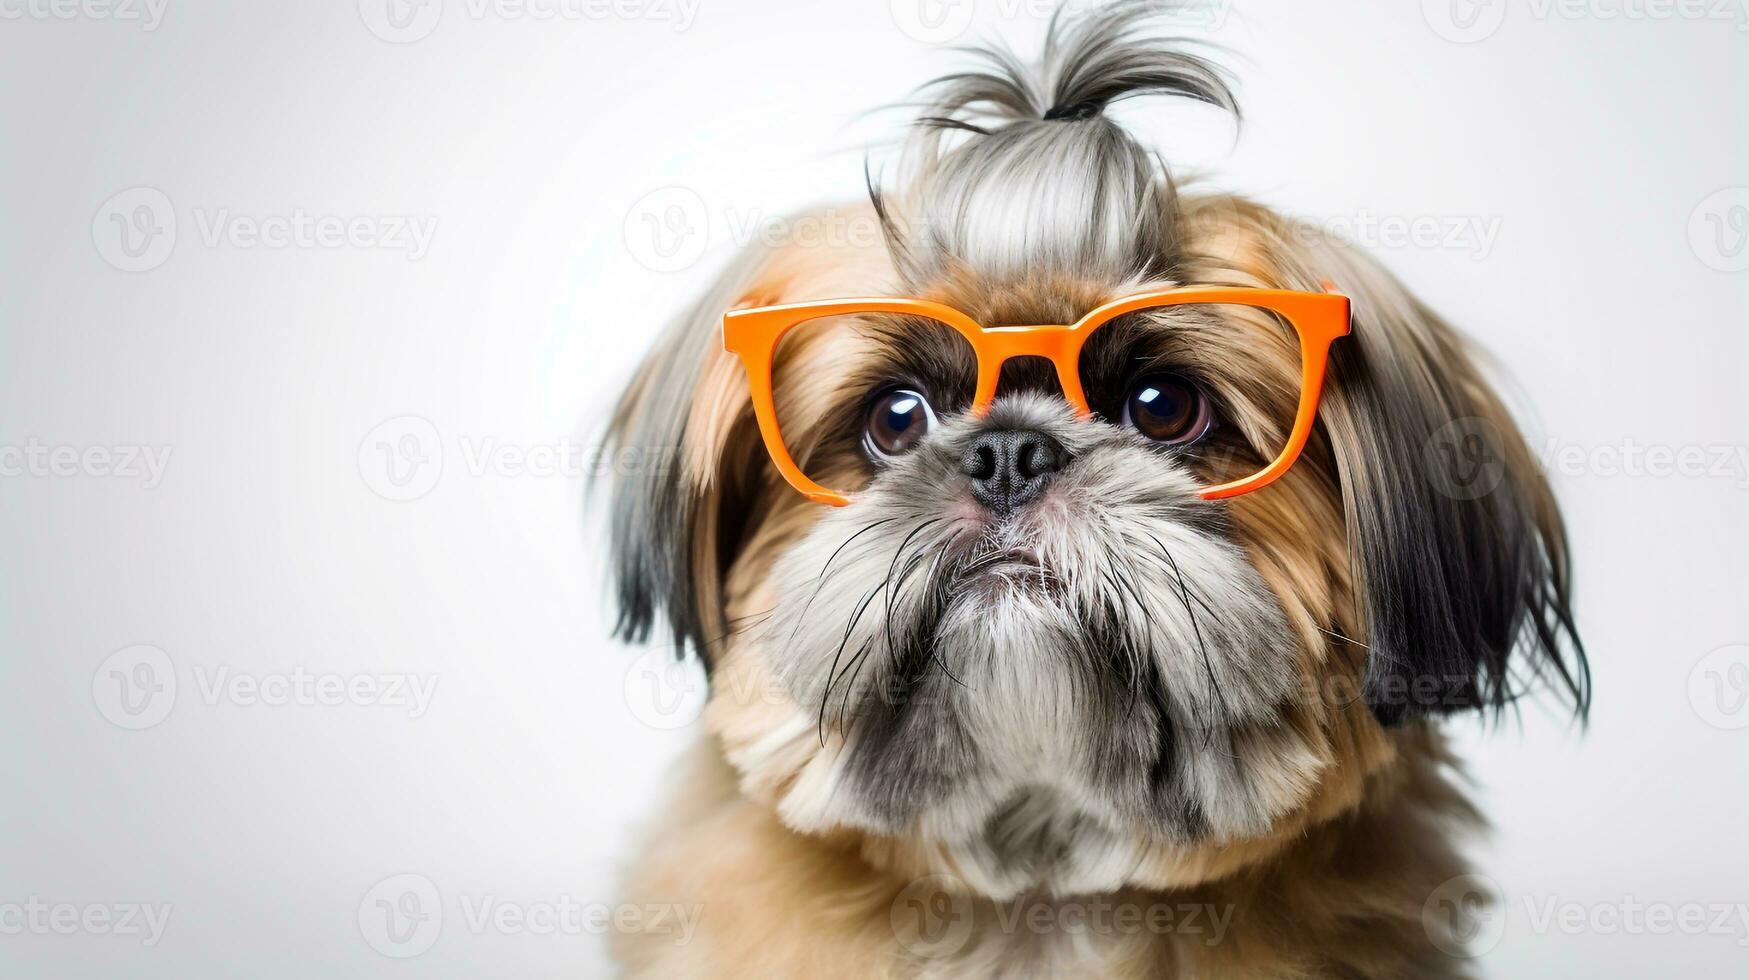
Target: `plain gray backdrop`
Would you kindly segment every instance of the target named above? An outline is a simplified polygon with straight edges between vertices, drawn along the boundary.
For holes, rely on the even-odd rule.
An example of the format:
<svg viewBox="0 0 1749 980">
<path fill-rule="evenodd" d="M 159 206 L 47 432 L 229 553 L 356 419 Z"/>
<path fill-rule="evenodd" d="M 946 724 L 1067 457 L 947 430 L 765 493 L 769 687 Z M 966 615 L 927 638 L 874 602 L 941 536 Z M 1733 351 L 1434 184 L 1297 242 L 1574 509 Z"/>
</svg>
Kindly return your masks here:
<svg viewBox="0 0 1749 980">
<path fill-rule="evenodd" d="M 652 336 L 759 226 L 798 207 L 859 198 L 865 151 L 895 137 L 903 115 L 863 115 L 959 63 L 951 44 L 991 33 L 1033 45 L 1046 7 L 1023 0 L 622 0 L 0 1 L 0 971 L 4 976 L 594 976 L 611 972 L 599 919 L 672 759 L 698 737 L 696 676 L 661 671 L 661 655 L 608 643 L 599 538 L 583 505 L 588 438 Z M 1250 194 L 1358 240 L 1497 356 L 1565 508 L 1577 556 L 1577 612 L 1597 680 L 1593 724 L 1583 733 L 1537 702 L 1503 725 L 1452 723 L 1496 833 L 1474 846 L 1480 870 L 1504 899 L 1480 946 L 1490 976 L 1743 976 L 1749 963 L 1749 203 L 1749 16 L 1742 4 L 1670 0 L 1321 2 L 1261 0 L 1207 8 L 1195 30 L 1229 47 L 1247 117 L 1241 130 L 1200 111 L 1136 103 L 1121 111 L 1185 175 Z M 783 233 L 862 234 L 853 221 Z"/>
</svg>

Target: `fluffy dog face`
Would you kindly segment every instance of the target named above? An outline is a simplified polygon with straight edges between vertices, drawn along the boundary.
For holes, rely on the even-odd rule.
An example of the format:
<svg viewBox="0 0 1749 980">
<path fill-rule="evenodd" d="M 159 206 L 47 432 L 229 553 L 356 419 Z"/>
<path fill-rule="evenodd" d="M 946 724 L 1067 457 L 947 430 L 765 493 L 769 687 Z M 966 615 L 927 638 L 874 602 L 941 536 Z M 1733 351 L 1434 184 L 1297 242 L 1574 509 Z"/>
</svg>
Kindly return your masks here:
<svg viewBox="0 0 1749 980">
<path fill-rule="evenodd" d="M 1295 647 L 1277 603 L 1228 530 L 1218 505 L 1200 499 L 1188 468 L 1107 422 L 1077 422 L 1058 399 L 1010 395 L 984 419 L 953 416 L 866 486 L 861 504 L 826 515 L 775 564 L 777 605 L 755 636 L 788 694 L 847 741 L 843 821 L 890 834 L 918 822 L 948 838 L 978 831 L 1008 801 L 1037 790 L 1077 799 L 1106 825 L 1135 825 L 1184 839 L 1207 832 L 1261 832 L 1268 824 L 1236 763 L 1234 740 L 1251 726 L 1271 724 L 1296 683 Z M 1024 433 L 1048 439 L 1064 460 L 1037 498 L 1002 516 L 977 500 L 962 462 L 989 433 Z"/>
<path fill-rule="evenodd" d="M 624 634 L 645 636 L 659 611 L 714 671 L 710 723 L 751 796 L 769 801 L 798 831 L 861 834 L 870 860 L 912 870 L 947 869 L 997 898 L 1042 885 L 1063 892 L 1189 882 L 1231 866 L 1360 799 L 1366 780 L 1390 765 L 1393 726 L 1510 699 L 1513 673 L 1549 672 L 1584 703 L 1583 660 L 1561 657 L 1567 618 L 1564 536 L 1533 459 L 1453 334 L 1375 265 L 1254 205 L 1222 196 L 1180 197 L 1149 154 L 1098 112 L 1111 99 L 1152 90 L 1230 107 L 1228 90 L 1204 63 L 1139 36 L 1134 7 L 1057 25 L 1035 76 L 999 55 L 996 72 L 954 76 L 938 94 L 898 199 L 874 203 L 889 232 L 887 253 L 796 247 L 747 255 L 663 342 L 621 405 L 614 436 L 623 446 L 681 448 L 679 469 L 630 478 L 615 493 Z M 1225 502 L 1201 499 L 1198 489 L 1258 470 L 1279 448 L 1299 397 L 1299 355 L 1289 326 L 1242 307 L 1196 307 L 1132 316 L 1100 328 L 1083 353 L 1080 377 L 1095 415 L 1076 419 L 1047 367 L 1011 361 L 989 414 L 970 415 L 971 351 L 937 326 L 900 319 L 848 319 L 811 323 L 779 352 L 774 387 L 790 450 L 815 479 L 858 496 L 843 509 L 809 504 L 774 475 L 751 422 L 745 382 L 715 335 L 721 312 L 734 306 L 885 293 L 942 299 L 987 324 L 1068 322 L 1114 296 L 1174 282 L 1316 290 L 1328 278 L 1354 297 L 1355 334 L 1337 344 L 1318 432 L 1301 460 L 1275 485 Z M 1484 494 L 1455 493 L 1426 446 L 1453 423 L 1486 434 L 1506 476 Z M 1002 125 L 968 119 L 972 109 L 994 109 Z"/>
<path fill-rule="evenodd" d="M 977 833 L 1015 802 L 1037 795 L 1073 800 L 1093 822 L 1181 840 L 1262 833 L 1279 804 L 1250 783 L 1243 751 L 1304 751 L 1268 735 L 1300 687 L 1302 649 L 1232 526 L 1231 508 L 1200 498 L 1199 488 L 1261 466 L 1268 454 L 1244 436 L 1280 440 L 1298 402 L 1298 361 L 1284 327 L 1249 311 L 1209 307 L 1173 310 L 1107 325 L 1090 341 L 1080 374 L 1096 417 L 1076 420 L 1046 369 L 1010 368 L 988 416 L 968 415 L 974 371 L 965 343 L 940 327 L 914 321 L 822 323 L 779 359 L 785 418 L 814 421 L 795 441 L 807 447 L 804 465 L 858 491 L 858 504 L 826 513 L 774 563 L 774 607 L 751 636 L 789 698 L 816 711 L 818 735 L 839 734 L 847 745 L 834 819 L 889 835 L 915 825 L 950 840 Z M 1144 417 L 1147 395 L 1185 403 Z M 906 429 L 894 451 L 893 391 Z M 1022 486 L 1021 502 L 999 492 L 1003 476 Z"/>
</svg>

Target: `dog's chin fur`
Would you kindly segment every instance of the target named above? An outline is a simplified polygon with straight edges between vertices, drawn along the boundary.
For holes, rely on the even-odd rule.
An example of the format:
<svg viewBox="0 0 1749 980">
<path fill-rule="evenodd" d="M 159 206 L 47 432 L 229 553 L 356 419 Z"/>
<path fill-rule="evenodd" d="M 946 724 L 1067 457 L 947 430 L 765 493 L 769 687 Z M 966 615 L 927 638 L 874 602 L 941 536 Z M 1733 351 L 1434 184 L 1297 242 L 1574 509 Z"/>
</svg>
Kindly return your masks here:
<svg viewBox="0 0 1749 980">
<path fill-rule="evenodd" d="M 1142 147 L 1097 111 L 1111 99 L 1151 91 L 1231 107 L 1222 78 L 1205 63 L 1142 35 L 1148 4 L 1129 3 L 1054 24 L 1041 68 L 955 76 L 937 91 L 896 200 L 877 196 L 864 215 L 887 226 L 887 248 L 794 245 L 751 249 L 662 340 L 619 406 L 612 438 L 640 450 L 680 449 L 677 467 L 624 479 L 614 492 L 623 635 L 643 639 L 661 617 L 712 672 L 705 744 L 633 877 L 636 901 L 703 904 L 698 938 L 682 948 L 659 936 L 626 937 L 626 965 L 653 975 L 1437 975 L 1461 972 L 1455 922 L 1422 914 L 1437 888 L 1465 871 L 1450 841 L 1475 815 L 1447 782 L 1451 765 L 1432 720 L 1458 711 L 1495 710 L 1519 694 L 1514 678 L 1549 676 L 1585 711 L 1587 676 L 1568 613 L 1566 545 L 1557 510 L 1525 444 L 1457 336 L 1372 261 L 1260 206 L 1224 195 L 1181 193 Z M 871 388 L 912 374 L 905 358 L 950 374 L 955 352 L 876 321 L 827 322 L 780 353 L 775 390 L 793 453 L 857 498 L 842 509 L 811 504 L 777 477 L 758 439 L 740 366 L 719 347 L 723 310 L 852 295 L 913 294 L 946 301 L 985 323 L 1063 323 L 1134 289 L 1188 282 L 1312 290 L 1329 279 L 1353 297 L 1354 334 L 1336 344 L 1316 434 L 1299 462 L 1268 489 L 1218 502 L 1197 490 L 1267 453 L 1298 400 L 1298 348 L 1283 325 L 1233 308 L 1110 326 L 1109 371 L 1084 363 L 1082 380 L 1096 409 L 1121 397 L 1129 365 L 1167 363 L 1199 379 L 1221 409 L 1221 453 L 1151 446 L 1110 410 L 1078 419 L 1045 373 L 1012 366 L 989 413 L 974 418 L 938 383 L 939 422 L 910 453 L 873 463 L 855 436 Z M 1020 904 L 1088 899 L 1140 905 L 1196 901 L 1232 914 L 1223 941 L 1165 931 L 1042 934 L 999 925 Z M 1064 461 L 1040 497 L 1002 516 L 976 501 L 960 463 L 980 434 L 1017 429 L 1050 436 Z M 944 956 L 907 944 L 890 916 L 921 881 L 971 903 L 973 933 Z M 1466 493 L 1429 446 L 1452 424 L 1483 436 L 1505 473 L 1486 493 Z"/>
</svg>

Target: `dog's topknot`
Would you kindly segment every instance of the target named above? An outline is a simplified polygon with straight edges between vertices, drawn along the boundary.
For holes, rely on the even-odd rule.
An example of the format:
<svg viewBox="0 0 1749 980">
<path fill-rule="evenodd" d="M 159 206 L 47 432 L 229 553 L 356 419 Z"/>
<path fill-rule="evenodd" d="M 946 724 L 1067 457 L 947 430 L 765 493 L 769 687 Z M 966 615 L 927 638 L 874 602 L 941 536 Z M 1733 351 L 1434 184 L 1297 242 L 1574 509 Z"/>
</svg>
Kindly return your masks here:
<svg viewBox="0 0 1749 980">
<path fill-rule="evenodd" d="M 938 79 L 922 87 L 923 112 L 905 152 L 901 193 L 890 206 L 871 182 L 871 194 L 882 215 L 894 261 L 906 286 L 919 287 L 952 271 L 969 272 L 990 283 L 1015 282 L 1061 272 L 1097 276 L 1115 283 L 1164 276 L 1172 263 L 1172 179 L 1156 156 L 1104 113 L 1111 102 L 1151 93 L 1186 98 L 1239 114 L 1231 87 L 1215 64 L 1191 51 L 1191 42 L 1155 31 L 1180 5 L 1152 0 L 1124 0 L 1078 13 L 1059 10 L 1050 23 L 1040 57 L 1030 65 L 1000 43 L 969 49 L 979 65 Z"/>
</svg>

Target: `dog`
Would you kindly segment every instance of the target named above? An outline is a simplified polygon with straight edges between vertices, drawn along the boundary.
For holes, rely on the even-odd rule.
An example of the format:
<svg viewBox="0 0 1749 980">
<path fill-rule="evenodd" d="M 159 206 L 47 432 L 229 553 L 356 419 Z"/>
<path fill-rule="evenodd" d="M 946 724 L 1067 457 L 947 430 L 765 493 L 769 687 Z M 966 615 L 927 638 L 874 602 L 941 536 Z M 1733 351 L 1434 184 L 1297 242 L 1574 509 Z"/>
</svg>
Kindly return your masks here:
<svg viewBox="0 0 1749 980">
<path fill-rule="evenodd" d="M 612 551 L 621 638 L 670 640 L 708 670 L 707 732 L 630 875 L 631 901 L 701 907 L 696 936 L 682 944 L 652 928 L 622 933 L 616 952 L 630 976 L 1446 976 L 1466 973 L 1465 941 L 1487 911 L 1458 847 L 1479 824 L 1438 724 L 1449 715 L 1500 712 L 1534 687 L 1548 687 L 1583 720 L 1590 675 L 1571 615 L 1568 541 L 1549 486 L 1469 344 L 1369 256 L 1240 196 L 1179 187 L 1164 162 L 1110 117 L 1110 105 L 1135 96 L 1177 97 L 1238 114 L 1228 75 L 1185 44 L 1159 37 L 1160 5 L 1123 2 L 1054 17 L 1040 57 L 1028 63 L 1001 47 L 928 87 L 894 187 L 870 176 L 868 203 L 832 214 L 879 225 L 882 241 L 755 242 L 655 344 L 612 415 L 610 445 L 673 456 L 674 465 L 621 475 L 611 491 Z"/>
</svg>

